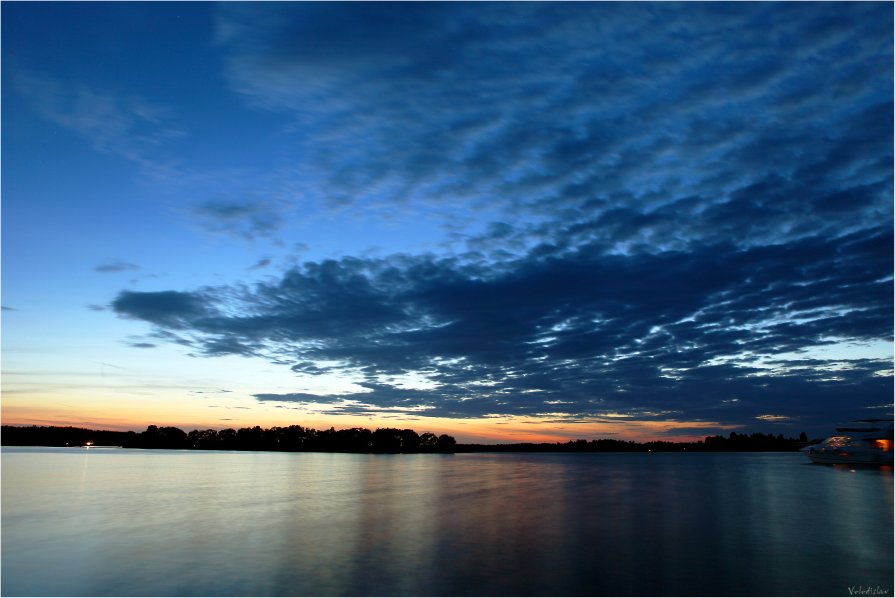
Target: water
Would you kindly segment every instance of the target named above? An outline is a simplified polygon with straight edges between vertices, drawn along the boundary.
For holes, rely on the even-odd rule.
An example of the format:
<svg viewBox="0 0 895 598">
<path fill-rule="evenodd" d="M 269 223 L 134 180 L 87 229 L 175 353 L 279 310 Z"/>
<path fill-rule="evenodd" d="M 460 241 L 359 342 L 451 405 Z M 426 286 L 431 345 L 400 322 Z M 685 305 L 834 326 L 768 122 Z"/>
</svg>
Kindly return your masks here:
<svg viewBox="0 0 895 598">
<path fill-rule="evenodd" d="M 2 449 L 2 595 L 294 596 L 299 595 L 846 595 L 868 587 L 893 596 L 893 483 L 891 470 L 863 470 L 811 465 L 800 454 L 544 454 L 362 455 L 21 448 Z"/>
</svg>

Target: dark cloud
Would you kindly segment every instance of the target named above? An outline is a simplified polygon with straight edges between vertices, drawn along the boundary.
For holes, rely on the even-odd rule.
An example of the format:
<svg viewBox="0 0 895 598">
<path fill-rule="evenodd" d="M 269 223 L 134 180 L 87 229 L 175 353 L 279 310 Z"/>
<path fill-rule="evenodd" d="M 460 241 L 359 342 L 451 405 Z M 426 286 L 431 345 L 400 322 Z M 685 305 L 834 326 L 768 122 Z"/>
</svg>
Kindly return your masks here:
<svg viewBox="0 0 895 598">
<path fill-rule="evenodd" d="M 267 200 L 226 199 L 207 201 L 193 206 L 193 213 L 199 218 L 199 222 L 208 230 L 215 232 L 223 232 L 247 239 L 270 237 L 282 228 L 284 224 L 284 216 L 278 203 Z"/>
<path fill-rule="evenodd" d="M 133 343 L 129 343 L 129 347 L 130 346 L 134 348 L 154 348 L 158 345 L 152 344 L 154 343 L 142 342 L 137 342 Z"/>
<path fill-rule="evenodd" d="M 18 311 L 17 309 L 12 307 L 6 306 L 2 306 L 2 311 Z"/>
<path fill-rule="evenodd" d="M 734 421 L 770 413 L 795 417 L 832 409 L 847 410 L 866 400 L 878 404 L 891 389 L 890 363 L 880 360 L 809 357 L 811 351 L 838 342 L 891 342 L 891 231 L 878 229 L 835 238 L 813 237 L 784 244 L 742 249 L 731 243 L 657 254 L 611 255 L 594 246 L 560 254 L 534 252 L 498 269 L 431 256 L 333 260 L 296 267 L 276 282 L 259 283 L 251 291 L 220 288 L 191 293 L 123 293 L 112 305 L 119 314 L 139 318 L 187 336 L 206 354 L 252 353 L 289 363 L 297 373 L 361 372 L 365 392 L 325 397 L 303 393 L 283 395 L 259 394 L 256 399 L 311 403 L 357 401 L 339 409 L 351 413 L 385 409 L 457 417 L 477 417 L 491 414 L 542 415 L 553 413 L 599 418 L 601 413 L 618 412 L 643 419 L 723 418 Z M 413 373 L 427 378 L 430 386 L 414 390 L 389 381 L 389 377 Z M 806 359 L 779 356 L 807 353 Z"/>
<path fill-rule="evenodd" d="M 259 270 L 265 268 L 271 264 L 272 260 L 269 258 L 262 258 L 255 263 L 251 266 L 246 269 L 250 271 Z"/>
<path fill-rule="evenodd" d="M 140 269 L 138 265 L 127 262 L 118 260 L 99 265 L 93 268 L 94 271 L 102 273 L 114 273 L 132 271 Z"/>
<path fill-rule="evenodd" d="M 268 394 L 263 393 L 254 395 L 257 400 L 262 401 L 292 402 L 299 403 L 328 403 L 341 400 L 340 398 L 326 395 L 317 395 L 306 393 L 269 394 Z"/>
<path fill-rule="evenodd" d="M 192 323 L 206 314 L 206 299 L 197 294 L 172 291 L 152 292 L 144 292 L 122 291 L 110 305 L 116 313 L 137 319 L 141 319 L 160 326 L 177 329 L 190 327 Z"/>
</svg>

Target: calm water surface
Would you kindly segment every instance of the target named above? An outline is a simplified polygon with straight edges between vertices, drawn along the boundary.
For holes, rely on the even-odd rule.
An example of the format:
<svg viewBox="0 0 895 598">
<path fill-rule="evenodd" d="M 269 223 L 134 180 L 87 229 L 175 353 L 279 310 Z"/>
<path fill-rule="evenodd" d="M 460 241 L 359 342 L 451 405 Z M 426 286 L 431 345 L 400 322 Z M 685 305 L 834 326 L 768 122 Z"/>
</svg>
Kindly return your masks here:
<svg viewBox="0 0 895 598">
<path fill-rule="evenodd" d="M 862 470 L 810 465 L 801 454 L 551 454 L 375 455 L 160 451 L 4 447 L 2 454 L 2 595 L 142 595 L 165 596 L 204 595 L 850 595 L 850 590 L 873 588 L 893 596 L 893 480 L 891 470 Z"/>
</svg>

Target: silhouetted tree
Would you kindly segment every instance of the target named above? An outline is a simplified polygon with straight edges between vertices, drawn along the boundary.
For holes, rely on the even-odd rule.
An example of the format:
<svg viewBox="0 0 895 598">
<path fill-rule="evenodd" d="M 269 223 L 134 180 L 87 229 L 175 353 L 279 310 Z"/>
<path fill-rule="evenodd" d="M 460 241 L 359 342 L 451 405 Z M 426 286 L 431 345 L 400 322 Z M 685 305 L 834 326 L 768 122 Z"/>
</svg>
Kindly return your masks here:
<svg viewBox="0 0 895 598">
<path fill-rule="evenodd" d="M 420 448 L 420 441 L 419 436 L 413 429 L 405 429 L 397 431 L 401 441 L 401 452 L 418 452 Z"/>
<path fill-rule="evenodd" d="M 235 450 L 238 449 L 236 429 L 228 428 L 219 431 L 217 435 L 217 448 L 221 450 Z"/>
<path fill-rule="evenodd" d="M 456 446 L 456 441 L 453 437 L 443 434 L 438 437 L 438 446 L 439 450 L 445 452 L 453 450 Z"/>
<path fill-rule="evenodd" d="M 402 447 L 402 438 L 399 430 L 391 428 L 379 428 L 372 433 L 372 450 L 375 452 L 400 452 Z"/>
<path fill-rule="evenodd" d="M 187 436 L 187 442 L 190 448 L 195 449 L 201 449 L 206 450 L 218 448 L 218 442 L 217 431 L 210 429 L 204 430 L 192 430 Z"/>
<path fill-rule="evenodd" d="M 354 452 L 367 452 L 371 449 L 373 442 L 373 434 L 370 430 L 362 428 L 352 428 L 341 430 L 335 433 L 334 441 L 341 451 Z"/>
</svg>

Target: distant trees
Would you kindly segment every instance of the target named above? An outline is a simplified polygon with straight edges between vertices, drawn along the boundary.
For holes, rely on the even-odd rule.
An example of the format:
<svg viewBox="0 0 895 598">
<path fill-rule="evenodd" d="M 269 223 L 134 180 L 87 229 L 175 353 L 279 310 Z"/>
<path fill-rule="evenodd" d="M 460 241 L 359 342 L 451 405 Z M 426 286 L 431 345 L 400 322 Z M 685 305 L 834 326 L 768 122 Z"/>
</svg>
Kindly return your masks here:
<svg viewBox="0 0 895 598">
<path fill-rule="evenodd" d="M 230 428 L 217 431 L 212 429 L 196 430 L 186 433 L 177 428 L 150 426 L 143 433 L 134 435 L 124 446 L 132 448 L 146 448 L 211 450 L 358 452 L 393 453 L 441 452 L 451 451 L 457 442 L 448 435 L 436 436 L 428 431 L 421 436 L 411 429 L 382 428 L 372 431 L 362 428 L 317 430 L 296 425 L 285 427 L 264 428 L 257 426 L 235 430 Z"/>
<path fill-rule="evenodd" d="M 440 450 L 449 452 L 454 451 L 457 445 L 456 441 L 453 437 L 446 434 L 443 434 L 438 437 L 437 444 Z"/>
<path fill-rule="evenodd" d="M 44 426 L 12 426 L 4 425 L 0 431 L 0 438 L 3 446 L 82 446 L 88 443 L 95 445 L 108 446 L 121 446 L 134 440 L 137 436 L 136 431 L 123 432 L 103 430 L 94 430 L 74 427 Z"/>
<path fill-rule="evenodd" d="M 760 433 L 740 434 L 731 431 L 728 437 L 719 436 L 705 437 L 705 445 L 707 450 L 718 451 L 782 451 L 797 450 L 807 442 L 807 436 L 803 431 L 798 439 L 790 438 L 784 438 L 781 433 L 776 436 L 769 434 L 765 435 Z"/>
<path fill-rule="evenodd" d="M 86 443 L 133 448 L 166 449 L 319 452 L 386 453 L 515 452 L 648 452 L 690 451 L 697 452 L 733 451 L 795 451 L 809 443 L 806 433 L 800 434 L 798 439 L 759 433 L 743 434 L 732 432 L 727 436 L 711 436 L 697 442 L 678 442 L 656 441 L 641 443 L 616 439 L 572 440 L 562 443 L 523 443 L 490 445 L 472 444 L 459 445 L 453 437 L 426 432 L 419 434 L 410 429 L 380 428 L 373 431 L 363 428 L 317 430 L 296 425 L 266 428 L 259 427 L 194 430 L 187 433 L 177 427 L 149 425 L 143 433 L 92 430 L 72 427 L 34 426 L 27 427 L 3 426 L 0 440 L 6 446 L 80 446 Z"/>
<path fill-rule="evenodd" d="M 158 427 L 154 425 L 150 425 L 145 432 L 140 435 L 138 442 L 154 448 L 160 448 L 173 449 L 186 447 L 187 434 L 181 429 L 174 427 Z"/>
<path fill-rule="evenodd" d="M 705 437 L 704 441 L 690 442 L 651 441 L 642 443 L 615 439 L 573 440 L 563 443 L 527 443 L 488 445 L 458 445 L 454 452 L 479 452 L 483 451 L 500 452 L 675 452 L 680 451 L 703 452 L 752 451 L 796 451 L 807 443 L 801 440 L 803 433 L 798 440 L 793 438 L 785 438 L 781 435 L 765 435 L 760 433 L 746 434 L 731 433 L 728 438 L 720 436 Z"/>
</svg>

